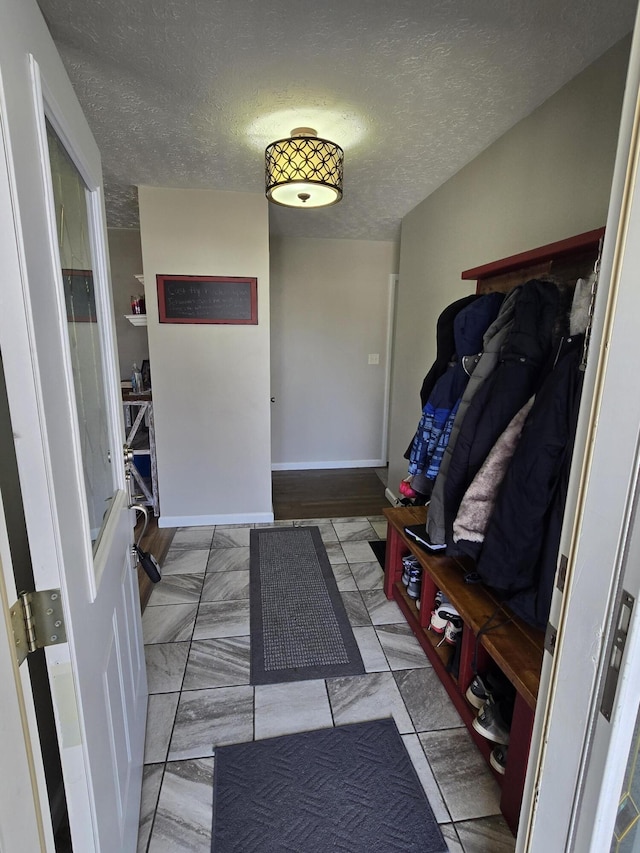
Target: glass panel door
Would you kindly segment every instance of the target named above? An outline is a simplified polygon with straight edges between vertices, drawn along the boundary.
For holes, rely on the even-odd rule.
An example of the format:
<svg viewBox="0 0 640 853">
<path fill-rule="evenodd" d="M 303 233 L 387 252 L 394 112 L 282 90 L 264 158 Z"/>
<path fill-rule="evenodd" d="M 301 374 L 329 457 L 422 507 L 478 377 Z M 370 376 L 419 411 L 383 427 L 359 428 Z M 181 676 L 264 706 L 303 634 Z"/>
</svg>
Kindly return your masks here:
<svg viewBox="0 0 640 853">
<path fill-rule="evenodd" d="M 640 853 L 640 767 L 638 762 L 640 747 L 640 712 L 639 710 L 627 763 L 622 789 L 620 796 L 613 837 L 610 849 L 611 853 Z"/>
<path fill-rule="evenodd" d="M 102 348 L 98 312 L 95 295 L 89 224 L 88 190 L 81 176 L 52 127 L 47 122 L 47 134 L 57 226 L 57 234 L 67 318 L 67 326 L 78 415 L 87 507 L 94 553 L 116 489 L 111 461 L 113 453 L 110 443 L 108 412 L 106 400 Z"/>
</svg>

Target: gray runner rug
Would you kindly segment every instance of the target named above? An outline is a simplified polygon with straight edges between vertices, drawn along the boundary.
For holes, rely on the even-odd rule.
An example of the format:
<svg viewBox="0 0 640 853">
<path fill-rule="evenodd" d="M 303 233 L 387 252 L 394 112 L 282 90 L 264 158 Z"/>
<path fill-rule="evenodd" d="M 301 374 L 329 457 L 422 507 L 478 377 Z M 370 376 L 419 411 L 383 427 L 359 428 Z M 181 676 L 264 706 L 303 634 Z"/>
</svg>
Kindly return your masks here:
<svg viewBox="0 0 640 853">
<path fill-rule="evenodd" d="M 397 853 L 446 853 L 448 848 L 393 720 L 387 719 L 215 748 L 212 853 Z"/>
<path fill-rule="evenodd" d="M 250 592 L 251 684 L 268 684 L 299 680 L 362 674 L 365 669 L 319 532 L 318 527 L 281 527 L 250 530 Z"/>
</svg>

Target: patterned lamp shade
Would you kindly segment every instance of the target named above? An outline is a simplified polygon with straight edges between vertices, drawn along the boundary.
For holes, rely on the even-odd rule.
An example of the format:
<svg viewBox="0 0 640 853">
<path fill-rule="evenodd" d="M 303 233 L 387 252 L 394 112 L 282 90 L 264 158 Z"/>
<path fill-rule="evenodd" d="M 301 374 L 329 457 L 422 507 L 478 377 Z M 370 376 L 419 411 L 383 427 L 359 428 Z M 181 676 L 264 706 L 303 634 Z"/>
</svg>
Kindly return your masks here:
<svg viewBox="0 0 640 853">
<path fill-rule="evenodd" d="M 342 198 L 344 153 L 341 147 L 334 143 L 317 137 L 316 131 L 310 128 L 296 128 L 291 133 L 291 137 L 273 142 L 265 150 L 265 177 L 267 198 L 274 203 L 289 207 L 306 208 L 325 207 L 339 202 Z"/>
</svg>

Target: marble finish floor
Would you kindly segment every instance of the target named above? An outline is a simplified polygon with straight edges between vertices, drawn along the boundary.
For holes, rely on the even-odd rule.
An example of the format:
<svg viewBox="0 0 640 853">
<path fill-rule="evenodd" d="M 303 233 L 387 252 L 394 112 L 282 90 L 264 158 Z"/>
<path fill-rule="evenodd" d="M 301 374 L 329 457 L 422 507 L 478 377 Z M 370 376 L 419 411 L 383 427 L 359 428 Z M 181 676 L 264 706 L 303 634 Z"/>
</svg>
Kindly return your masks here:
<svg viewBox="0 0 640 853">
<path fill-rule="evenodd" d="M 396 604 L 387 600 L 382 590 L 383 576 L 367 540 L 386 538 L 386 522 L 379 516 L 367 518 L 306 519 L 265 526 L 318 525 L 367 670 L 364 675 L 251 687 L 249 678 L 249 526 L 182 528 L 177 532 L 163 567 L 163 581 L 154 588 L 143 618 L 149 693 L 149 704 L 138 853 L 211 853 L 212 783 L 216 746 L 393 716 L 451 853 L 512 853 L 516 844 L 499 811 L 499 788 Z"/>
</svg>

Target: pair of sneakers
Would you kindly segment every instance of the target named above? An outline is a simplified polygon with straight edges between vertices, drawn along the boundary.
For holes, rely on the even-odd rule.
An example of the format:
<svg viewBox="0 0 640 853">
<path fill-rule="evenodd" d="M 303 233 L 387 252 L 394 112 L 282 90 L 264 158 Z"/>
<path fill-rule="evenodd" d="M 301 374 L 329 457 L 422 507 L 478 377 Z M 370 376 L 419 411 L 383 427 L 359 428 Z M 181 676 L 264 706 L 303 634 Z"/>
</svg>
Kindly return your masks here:
<svg viewBox="0 0 640 853">
<path fill-rule="evenodd" d="M 402 583 L 407 589 L 407 595 L 417 603 L 420 599 L 422 580 L 422 568 L 417 558 L 412 555 L 408 555 L 402 558 L 403 566 Z"/>
<path fill-rule="evenodd" d="M 450 645 L 455 645 L 462 632 L 462 620 L 457 610 L 440 590 L 436 594 L 434 602 L 434 609 L 431 614 L 430 627 L 435 633 L 444 635 L 439 645 L 444 642 Z"/>
<path fill-rule="evenodd" d="M 411 554 L 409 554 L 402 557 L 403 570 L 402 577 L 402 582 L 405 587 L 408 586 L 410 578 L 410 573 L 412 569 L 420 569 L 421 567 L 418 558 Z"/>
<path fill-rule="evenodd" d="M 484 676 L 476 675 L 466 691 L 466 697 L 472 706 L 478 709 L 478 713 L 472 724 L 475 730 L 485 738 L 496 744 L 490 756 L 490 764 L 501 776 L 505 773 L 515 692 L 513 687 L 502 674 L 490 673 Z"/>
</svg>

